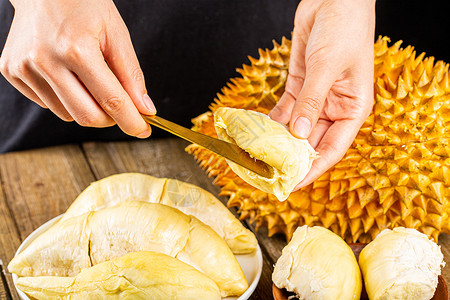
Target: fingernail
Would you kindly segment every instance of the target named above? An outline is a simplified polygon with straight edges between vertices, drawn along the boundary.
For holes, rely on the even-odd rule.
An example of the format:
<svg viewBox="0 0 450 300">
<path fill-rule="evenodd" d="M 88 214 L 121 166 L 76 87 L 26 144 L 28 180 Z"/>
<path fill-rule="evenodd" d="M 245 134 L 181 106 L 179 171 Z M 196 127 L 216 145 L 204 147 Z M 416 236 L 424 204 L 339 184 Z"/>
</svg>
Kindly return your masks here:
<svg viewBox="0 0 450 300">
<path fill-rule="evenodd" d="M 142 139 L 147 138 L 150 136 L 151 132 L 150 126 L 147 130 L 138 135 L 137 136 L 137 137 Z"/>
<path fill-rule="evenodd" d="M 308 138 L 309 135 L 311 130 L 311 123 L 307 118 L 303 117 L 300 117 L 295 121 L 294 126 L 294 131 L 297 136 L 301 138 Z"/>
<path fill-rule="evenodd" d="M 149 94 L 144 94 L 143 99 L 144 104 L 148 110 L 149 110 L 150 114 L 156 114 L 156 109 L 154 104 L 151 99 L 148 95 Z"/>
</svg>

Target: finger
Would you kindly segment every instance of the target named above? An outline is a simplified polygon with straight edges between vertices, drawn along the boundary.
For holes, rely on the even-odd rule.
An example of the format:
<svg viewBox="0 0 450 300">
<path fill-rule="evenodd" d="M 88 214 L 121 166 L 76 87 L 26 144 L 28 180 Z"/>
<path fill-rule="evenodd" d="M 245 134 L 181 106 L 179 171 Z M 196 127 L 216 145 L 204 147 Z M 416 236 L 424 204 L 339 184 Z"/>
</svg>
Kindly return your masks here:
<svg viewBox="0 0 450 300">
<path fill-rule="evenodd" d="M 29 86 L 46 107 L 47 107 L 55 114 L 60 118 L 65 121 L 70 122 L 74 120 L 72 117 L 62 104 L 53 90 L 44 78 L 34 69 L 28 66 L 26 68 L 26 72 L 21 79 L 25 85 Z"/>
<path fill-rule="evenodd" d="M 145 138 L 149 136 L 151 132 L 150 126 L 145 122 L 131 99 L 122 86 L 117 78 L 112 72 L 104 60 L 102 53 L 98 50 L 93 51 L 91 46 L 89 49 L 72 54 L 69 62 L 73 71 L 77 74 L 80 80 L 87 88 L 96 101 L 102 108 L 118 125 L 124 132 L 130 135 Z"/>
<path fill-rule="evenodd" d="M 289 74 L 287 79 L 285 91 L 279 101 L 274 108 L 270 111 L 269 116 L 272 119 L 280 123 L 287 125 L 291 119 L 291 115 L 295 102 L 296 96 L 299 92 L 301 88 L 303 81 L 301 78 L 290 75 Z"/>
<path fill-rule="evenodd" d="M 318 120 L 326 98 L 332 85 L 337 77 L 330 73 L 327 74 L 328 71 L 321 68 L 317 68 L 307 72 L 303 86 L 299 94 L 296 99 L 292 113 L 290 123 L 290 131 L 296 136 L 300 138 L 308 138 L 311 132 Z"/>
<path fill-rule="evenodd" d="M 307 36 L 305 36 L 301 26 L 296 26 L 293 33 L 292 42 L 291 53 L 289 65 L 289 72 L 285 87 L 285 91 L 276 106 L 271 111 L 269 115 L 273 120 L 286 125 L 290 122 L 293 108 L 297 97 L 301 90 L 303 85 L 303 81 L 305 74 L 305 59 L 304 61 Z"/>
<path fill-rule="evenodd" d="M 360 121 L 351 119 L 352 120 L 342 120 L 334 122 L 327 131 L 316 148 L 316 150 L 319 154 L 319 158 L 313 162 L 311 169 L 303 180 L 296 186 L 295 190 L 297 190 L 308 185 L 318 178 L 330 168 L 340 161 L 353 142 L 358 132 L 361 125 Z"/>
<path fill-rule="evenodd" d="M 94 127 L 101 128 L 115 125 L 114 120 L 107 114 L 103 110 L 88 91 L 86 88 L 72 72 L 64 68 L 53 67 L 53 72 L 46 72 L 42 74 L 47 80 L 57 96 L 63 104 L 66 109 L 77 123 L 82 126 Z"/>
<path fill-rule="evenodd" d="M 329 128 L 333 123 L 333 122 L 327 120 L 321 119 L 319 119 L 315 127 L 313 128 L 311 133 L 308 139 L 308 141 L 313 148 L 316 148 Z"/>
<path fill-rule="evenodd" d="M 23 82 L 20 78 L 15 78 L 11 77 L 7 78 L 6 76 L 4 77 L 21 93 L 26 97 L 37 104 L 43 108 L 48 108 L 36 94 L 32 89 Z"/>
<path fill-rule="evenodd" d="M 153 102 L 148 95 L 145 84 L 144 76 L 135 52 L 132 43 L 129 33 L 124 23 L 115 30 L 113 35 L 107 36 L 106 41 L 106 45 L 103 50 L 103 54 L 109 66 L 141 114 L 152 115 L 156 114 L 156 109 Z"/>
</svg>

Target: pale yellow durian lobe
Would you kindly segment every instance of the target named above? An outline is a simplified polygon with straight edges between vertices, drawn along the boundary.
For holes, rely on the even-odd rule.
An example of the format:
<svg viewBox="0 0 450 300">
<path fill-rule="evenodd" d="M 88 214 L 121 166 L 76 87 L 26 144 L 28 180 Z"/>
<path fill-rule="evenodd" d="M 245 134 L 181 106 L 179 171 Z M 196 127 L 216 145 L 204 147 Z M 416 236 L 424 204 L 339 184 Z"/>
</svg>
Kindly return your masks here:
<svg viewBox="0 0 450 300">
<path fill-rule="evenodd" d="M 84 269 L 92 266 L 89 254 L 89 233 L 86 229 L 87 225 L 87 219 L 90 214 L 90 212 L 79 217 L 67 220 L 63 227 L 55 225 L 50 228 L 37 238 L 19 254 L 12 259 L 8 265 L 8 271 L 21 276 L 39 276 L 52 275 L 61 276 L 74 276 Z"/>
<path fill-rule="evenodd" d="M 87 212 L 94 211 L 113 206 L 126 201 L 142 201 L 152 203 L 159 203 L 173 207 L 186 214 L 194 216 L 204 223 L 210 226 L 225 240 L 235 254 L 245 254 L 255 251 L 257 244 L 256 236 L 248 229 L 213 195 L 197 186 L 173 179 L 160 178 L 138 173 L 123 173 L 104 178 L 93 183 L 84 190 L 75 200 L 65 213 L 61 221 L 80 215 Z"/>
<path fill-rule="evenodd" d="M 297 184 L 305 177 L 311 167 L 313 160 L 318 156 L 314 150 L 305 139 L 299 139 L 295 137 L 281 124 L 272 120 L 266 115 L 254 111 L 221 107 L 216 110 L 214 116 L 215 127 L 219 138 L 237 145 L 252 157 L 266 163 L 272 168 L 274 175 L 271 179 L 259 175 L 239 166 L 233 162 L 227 161 L 232 170 L 237 174 L 245 181 L 263 191 L 274 194 L 280 201 L 284 201 L 289 195 Z"/>
<path fill-rule="evenodd" d="M 215 282 L 194 268 L 170 256 L 155 252 L 141 251 L 128 254 L 83 270 L 75 277 L 44 276 L 32 277 L 20 277 L 16 282 L 17 287 L 28 295 L 35 299 L 90 299 L 94 298 L 105 299 L 176 299 L 221 299 L 220 292 Z"/>
<path fill-rule="evenodd" d="M 377 235 L 376 238 L 365 247 L 360 254 L 359 259 L 359 264 L 361 268 L 367 293 L 370 300 L 393 299 L 407 299 L 428 300 L 432 298 L 438 283 L 438 276 L 441 272 L 440 268 L 445 265 L 440 247 L 435 243 L 428 239 L 426 235 L 411 228 L 397 227 L 391 230 L 387 228 Z"/>
<path fill-rule="evenodd" d="M 276 263 L 272 277 L 274 284 L 279 288 L 284 288 L 297 294 L 300 299 L 327 300 L 338 299 L 347 300 L 359 299 L 362 287 L 362 281 L 360 271 L 355 257 L 349 246 L 338 236 L 329 230 L 322 227 L 309 227 L 305 225 L 296 229 L 291 240 L 286 247 L 282 250 L 282 254 Z"/>
</svg>

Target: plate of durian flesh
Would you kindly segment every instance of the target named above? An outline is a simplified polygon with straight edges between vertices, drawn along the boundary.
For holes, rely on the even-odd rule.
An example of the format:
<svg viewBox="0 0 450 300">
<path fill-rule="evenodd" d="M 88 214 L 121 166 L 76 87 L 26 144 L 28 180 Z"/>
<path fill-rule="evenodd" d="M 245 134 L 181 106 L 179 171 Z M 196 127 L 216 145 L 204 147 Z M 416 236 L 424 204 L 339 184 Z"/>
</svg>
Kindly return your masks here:
<svg viewBox="0 0 450 300">
<path fill-rule="evenodd" d="M 61 299 L 93 297 L 119 299 L 168 299 L 172 298 L 193 299 L 248 299 L 256 287 L 262 271 L 262 253 L 255 236 L 212 194 L 196 186 L 173 179 L 159 178 L 137 173 L 126 173 L 108 177 L 93 183 L 81 193 L 65 213 L 45 223 L 26 238 L 8 266 L 21 299 Z"/>
</svg>

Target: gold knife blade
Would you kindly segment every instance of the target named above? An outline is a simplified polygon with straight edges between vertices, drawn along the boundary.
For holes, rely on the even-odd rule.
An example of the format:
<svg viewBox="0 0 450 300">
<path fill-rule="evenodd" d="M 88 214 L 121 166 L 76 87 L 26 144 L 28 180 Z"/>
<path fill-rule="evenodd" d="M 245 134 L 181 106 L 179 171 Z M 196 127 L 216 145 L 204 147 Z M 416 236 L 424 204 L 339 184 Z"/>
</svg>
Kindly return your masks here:
<svg viewBox="0 0 450 300">
<path fill-rule="evenodd" d="M 150 124 L 158 127 L 186 140 L 201 146 L 243 167 L 264 177 L 269 178 L 273 178 L 273 169 L 271 168 L 264 162 L 250 157 L 250 155 L 236 145 L 209 136 L 189 129 L 154 115 L 142 115 L 143 119 Z"/>
</svg>

